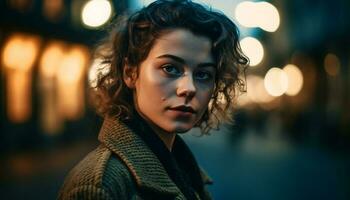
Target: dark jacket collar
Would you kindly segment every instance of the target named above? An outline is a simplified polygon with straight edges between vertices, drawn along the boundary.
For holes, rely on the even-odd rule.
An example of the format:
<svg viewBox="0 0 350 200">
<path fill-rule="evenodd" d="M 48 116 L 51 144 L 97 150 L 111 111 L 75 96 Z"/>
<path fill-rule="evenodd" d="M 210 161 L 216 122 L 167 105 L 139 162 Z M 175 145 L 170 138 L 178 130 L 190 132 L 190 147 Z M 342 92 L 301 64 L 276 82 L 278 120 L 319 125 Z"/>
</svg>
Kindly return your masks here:
<svg viewBox="0 0 350 200">
<path fill-rule="evenodd" d="M 106 118 L 99 134 L 99 141 L 112 151 L 119 156 L 121 160 L 125 163 L 135 180 L 137 185 L 141 188 L 159 192 L 168 195 L 179 195 L 184 198 L 182 194 L 178 188 L 169 177 L 166 171 L 156 156 L 138 135 L 123 122 L 114 118 Z M 212 182 L 210 178 L 201 170 L 201 173 L 204 183 L 208 184 Z"/>
<path fill-rule="evenodd" d="M 134 130 L 137 135 L 139 135 L 151 151 L 155 154 L 167 173 L 170 178 L 176 185 L 182 193 L 187 199 L 196 199 L 195 194 L 195 190 L 201 196 L 203 188 L 203 181 L 200 175 L 198 166 L 191 152 L 187 146 L 178 135 L 175 135 L 175 139 L 172 147 L 172 151 L 169 150 L 161 139 L 146 122 L 138 113 L 134 113 L 132 120 L 126 121 L 127 126 Z"/>
<path fill-rule="evenodd" d="M 164 168 L 158 159 L 142 140 L 139 136 L 133 133 L 131 129 L 122 122 L 116 119 L 109 118 L 104 120 L 99 136 L 99 141 L 108 147 L 112 151 L 119 156 L 129 169 L 136 182 L 139 187 L 172 195 L 182 195 L 180 191 L 168 176 Z"/>
</svg>

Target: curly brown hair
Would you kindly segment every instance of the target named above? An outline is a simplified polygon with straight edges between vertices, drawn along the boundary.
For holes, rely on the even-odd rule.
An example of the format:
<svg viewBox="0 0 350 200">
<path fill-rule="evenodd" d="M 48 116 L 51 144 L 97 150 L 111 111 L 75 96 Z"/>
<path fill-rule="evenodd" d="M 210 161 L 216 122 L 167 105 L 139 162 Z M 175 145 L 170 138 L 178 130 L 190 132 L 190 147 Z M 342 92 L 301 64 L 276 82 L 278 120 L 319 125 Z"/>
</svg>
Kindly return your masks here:
<svg viewBox="0 0 350 200">
<path fill-rule="evenodd" d="M 97 112 L 103 116 L 112 116 L 124 119 L 131 118 L 134 110 L 132 91 L 126 85 L 123 80 L 123 70 L 127 61 L 130 66 L 139 66 L 142 61 L 146 59 L 155 40 L 158 38 L 167 30 L 175 28 L 182 28 L 190 31 L 195 34 L 210 38 L 212 42 L 212 52 L 217 65 L 217 71 L 215 79 L 215 86 L 214 91 L 207 109 L 201 119 L 196 125 L 201 131 L 204 134 L 208 133 L 210 129 L 215 128 L 217 129 L 220 123 L 232 122 L 232 110 L 235 98 L 239 92 L 245 91 L 245 85 L 243 79 L 240 78 L 240 74 L 244 73 L 246 67 L 248 63 L 247 57 L 243 54 L 239 44 L 239 35 L 237 26 L 225 15 L 206 7 L 188 0 L 158 0 L 129 16 L 127 15 L 119 16 L 116 20 L 108 37 L 97 47 L 95 57 L 102 60 L 102 66 L 98 72 L 96 87 L 91 87 L 92 103 L 96 106 Z M 108 72 L 103 74 L 103 72 L 107 66 Z"/>
</svg>

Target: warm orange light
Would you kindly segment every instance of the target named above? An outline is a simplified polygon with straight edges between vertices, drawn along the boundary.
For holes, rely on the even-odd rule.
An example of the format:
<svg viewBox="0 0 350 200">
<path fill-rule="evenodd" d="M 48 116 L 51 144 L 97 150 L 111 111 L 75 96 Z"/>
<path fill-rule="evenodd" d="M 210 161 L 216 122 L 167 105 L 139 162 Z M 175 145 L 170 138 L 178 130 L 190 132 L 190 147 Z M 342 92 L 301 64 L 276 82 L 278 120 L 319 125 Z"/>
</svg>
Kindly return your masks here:
<svg viewBox="0 0 350 200">
<path fill-rule="evenodd" d="M 290 96 L 294 96 L 298 94 L 301 90 L 303 85 L 303 76 L 301 71 L 297 66 L 292 64 L 287 64 L 283 69 L 283 70 L 286 74 L 288 78 L 288 87 L 286 93 L 286 94 Z"/>
<path fill-rule="evenodd" d="M 273 68 L 271 68 L 266 74 L 264 80 L 264 84 L 267 92 L 271 95 L 276 97 L 279 96 L 283 95 L 287 90 L 288 88 L 288 77 L 286 73 L 282 69 L 275 67 Z"/>
<path fill-rule="evenodd" d="M 275 32 L 278 28 L 280 24 L 280 17 L 277 8 L 270 3 L 264 1 L 260 2 L 242 1 L 236 6 L 235 13 L 235 17 L 238 22 L 242 25 L 246 27 L 252 28 L 253 27 L 259 27 L 264 30 L 270 32 Z"/>
<path fill-rule="evenodd" d="M 41 102 L 40 115 L 41 127 L 44 132 L 52 135 L 58 133 L 62 130 L 64 121 L 63 117 L 59 114 L 58 101 L 55 88 L 54 79 L 50 78 L 46 78 L 46 79 L 41 80 L 45 82 L 40 89 L 40 98 Z"/>
<path fill-rule="evenodd" d="M 86 2 L 81 11 L 81 16 L 83 24 L 90 28 L 94 28 L 99 27 L 106 23 L 110 18 L 112 14 L 112 5 L 110 1 L 106 0 L 90 0 Z"/>
<path fill-rule="evenodd" d="M 31 82 L 32 84 L 30 73 L 22 72 L 24 71 L 19 71 L 19 72 L 8 74 L 7 78 L 7 95 L 6 93 L 7 101 L 7 115 L 10 121 L 18 123 L 23 122 L 29 119 L 31 115 Z"/>
<path fill-rule="evenodd" d="M 63 0 L 44 0 L 43 5 L 43 12 L 46 17 L 50 20 L 56 21 L 62 16 L 63 12 L 64 4 Z"/>
<path fill-rule="evenodd" d="M 325 70 L 329 76 L 334 76 L 338 75 L 340 68 L 340 62 L 338 57 L 334 54 L 328 53 L 330 54 L 327 54 L 324 60 L 324 66 Z"/>
<path fill-rule="evenodd" d="M 85 102 L 84 87 L 84 77 L 89 56 L 88 50 L 83 46 L 75 45 L 71 46 L 58 41 L 50 42 L 45 49 L 40 62 L 40 91 L 42 103 L 41 104 L 41 117 L 42 129 L 49 134 L 55 134 L 61 131 L 63 127 L 65 119 L 73 120 L 77 119 L 83 115 Z"/>
<path fill-rule="evenodd" d="M 59 81 L 59 82 L 66 83 L 73 83 L 79 81 L 81 78 L 85 69 L 87 62 L 87 51 L 81 47 L 74 47 L 64 55 L 63 59 L 60 64 L 57 74 Z"/>
<path fill-rule="evenodd" d="M 60 65 L 64 57 L 64 45 L 60 42 L 51 42 L 45 49 L 40 61 L 40 74 L 45 77 L 54 77 L 56 74 L 56 72 Z"/>
<path fill-rule="evenodd" d="M 85 73 L 88 60 L 88 52 L 85 48 L 80 46 L 76 46 L 71 48 L 65 55 L 61 63 L 57 72 L 58 90 L 58 96 L 59 100 L 58 102 L 59 106 L 59 110 L 64 117 L 68 119 L 77 119 L 83 114 L 84 110 L 84 81 L 83 76 Z"/>
<path fill-rule="evenodd" d="M 37 57 L 39 49 L 40 41 L 41 40 L 37 37 L 24 35 L 22 34 L 15 34 L 9 38 L 5 44 L 5 46 L 2 55 L 2 61 L 5 67 L 13 69 L 23 70 L 26 71 L 30 70 L 34 63 Z"/>
<path fill-rule="evenodd" d="M 66 45 L 62 42 L 57 41 L 53 41 L 48 44 L 43 53 L 39 65 L 39 75 L 40 80 L 39 84 L 41 105 L 40 113 L 41 123 L 41 127 L 45 133 L 50 134 L 55 134 L 61 131 L 63 127 L 63 117 L 59 115 L 58 101 L 56 93 L 56 77 L 58 69 L 61 63 L 64 58 L 65 50 Z"/>
<path fill-rule="evenodd" d="M 24 12 L 28 11 L 29 10 L 33 7 L 33 0 L 8 0 L 9 5 L 13 8 L 19 11 Z"/>
<path fill-rule="evenodd" d="M 263 59 L 264 55 L 264 50 L 263 46 L 260 41 L 253 37 L 244 37 L 240 42 L 243 53 L 247 56 L 248 56 L 250 62 L 249 65 L 251 66 L 255 66 L 259 64 Z"/>
<path fill-rule="evenodd" d="M 271 32 L 275 32 L 278 28 L 280 24 L 280 18 L 279 13 L 276 7 L 271 4 L 272 3 L 261 1 L 263 2 L 257 2 L 256 5 L 257 8 L 255 8 L 259 11 L 260 15 L 258 18 L 259 19 L 257 23 L 259 27 L 266 31 Z"/>
<path fill-rule="evenodd" d="M 2 62 L 5 68 L 6 91 L 7 105 L 7 114 L 10 121 L 17 123 L 23 122 L 29 119 L 31 115 L 32 81 L 32 75 L 31 70 L 39 52 L 40 40 L 38 37 L 28 35 L 20 34 L 13 34 L 6 42 L 2 54 Z"/>
<path fill-rule="evenodd" d="M 269 95 L 264 86 L 264 81 L 263 77 L 253 75 L 249 75 L 247 78 L 247 94 L 251 101 L 257 103 L 266 103 L 271 102 L 274 98 L 273 96 Z"/>
</svg>

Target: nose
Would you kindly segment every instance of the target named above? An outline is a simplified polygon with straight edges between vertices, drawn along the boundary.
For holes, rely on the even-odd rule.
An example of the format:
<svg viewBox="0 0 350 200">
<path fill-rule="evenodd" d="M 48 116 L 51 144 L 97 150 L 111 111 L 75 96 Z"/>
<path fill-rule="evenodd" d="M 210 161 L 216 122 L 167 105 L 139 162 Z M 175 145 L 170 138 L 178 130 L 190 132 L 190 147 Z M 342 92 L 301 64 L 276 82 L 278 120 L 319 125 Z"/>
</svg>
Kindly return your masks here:
<svg viewBox="0 0 350 200">
<path fill-rule="evenodd" d="M 189 73 L 188 75 L 184 75 L 179 81 L 177 89 L 177 95 L 181 97 L 185 97 L 189 99 L 193 97 L 194 96 L 196 92 L 196 88 L 194 84 L 192 76 Z"/>
</svg>

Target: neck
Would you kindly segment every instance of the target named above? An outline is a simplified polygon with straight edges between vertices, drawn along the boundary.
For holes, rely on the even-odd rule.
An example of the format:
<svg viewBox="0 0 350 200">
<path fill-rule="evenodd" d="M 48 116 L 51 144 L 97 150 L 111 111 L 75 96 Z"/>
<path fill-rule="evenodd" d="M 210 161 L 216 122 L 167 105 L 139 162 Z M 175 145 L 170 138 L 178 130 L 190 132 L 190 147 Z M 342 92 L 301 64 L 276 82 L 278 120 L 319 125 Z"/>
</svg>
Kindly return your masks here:
<svg viewBox="0 0 350 200">
<path fill-rule="evenodd" d="M 175 140 L 176 134 L 177 133 L 170 133 L 165 131 L 151 122 L 150 124 L 148 120 L 146 120 L 148 124 L 149 124 L 152 129 L 158 136 L 163 142 L 169 151 L 171 152 L 172 150 L 173 145 Z"/>
<path fill-rule="evenodd" d="M 177 133 L 173 133 L 167 132 L 166 131 L 162 129 L 151 121 L 140 112 L 137 109 L 137 113 L 141 116 L 154 132 L 163 142 L 169 151 L 171 152 L 172 150 L 173 145 L 175 140 L 176 134 Z"/>
</svg>

